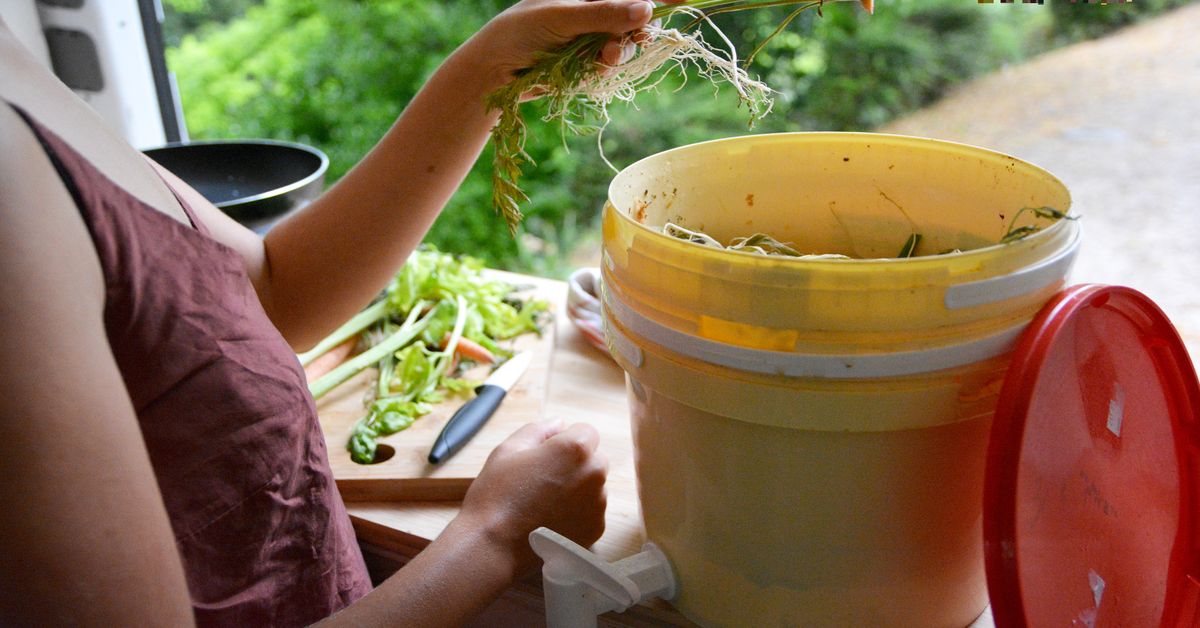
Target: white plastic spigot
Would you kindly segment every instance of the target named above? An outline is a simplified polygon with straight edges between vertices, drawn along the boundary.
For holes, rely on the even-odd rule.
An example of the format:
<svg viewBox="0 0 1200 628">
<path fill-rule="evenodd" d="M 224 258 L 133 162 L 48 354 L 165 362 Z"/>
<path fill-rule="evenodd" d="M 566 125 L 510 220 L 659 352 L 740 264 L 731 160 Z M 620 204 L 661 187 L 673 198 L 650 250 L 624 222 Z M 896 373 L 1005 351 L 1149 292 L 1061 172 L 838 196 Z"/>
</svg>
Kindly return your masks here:
<svg viewBox="0 0 1200 628">
<path fill-rule="evenodd" d="M 635 604 L 658 597 L 669 600 L 676 595 L 676 582 L 667 557 L 652 543 L 646 543 L 639 553 L 612 563 L 607 562 L 562 535 L 543 527 L 535 530 L 529 535 L 532 550 L 544 561 L 543 578 L 548 628 L 591 628 L 597 626 L 597 615 L 612 611 L 623 612 Z"/>
</svg>

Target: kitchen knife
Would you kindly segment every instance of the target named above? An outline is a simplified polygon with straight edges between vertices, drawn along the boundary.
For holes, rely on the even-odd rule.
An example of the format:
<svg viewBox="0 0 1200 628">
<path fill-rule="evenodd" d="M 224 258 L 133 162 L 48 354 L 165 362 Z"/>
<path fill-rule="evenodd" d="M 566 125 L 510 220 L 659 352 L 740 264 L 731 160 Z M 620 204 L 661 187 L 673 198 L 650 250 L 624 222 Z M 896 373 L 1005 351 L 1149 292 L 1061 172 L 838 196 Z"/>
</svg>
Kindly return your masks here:
<svg viewBox="0 0 1200 628">
<path fill-rule="evenodd" d="M 432 464 L 438 464 L 451 456 L 464 446 L 493 414 L 507 393 L 530 365 L 532 358 L 531 351 L 525 351 L 512 357 L 487 378 L 484 383 L 475 389 L 476 396 L 458 409 L 443 428 L 434 443 L 427 460 Z"/>
</svg>

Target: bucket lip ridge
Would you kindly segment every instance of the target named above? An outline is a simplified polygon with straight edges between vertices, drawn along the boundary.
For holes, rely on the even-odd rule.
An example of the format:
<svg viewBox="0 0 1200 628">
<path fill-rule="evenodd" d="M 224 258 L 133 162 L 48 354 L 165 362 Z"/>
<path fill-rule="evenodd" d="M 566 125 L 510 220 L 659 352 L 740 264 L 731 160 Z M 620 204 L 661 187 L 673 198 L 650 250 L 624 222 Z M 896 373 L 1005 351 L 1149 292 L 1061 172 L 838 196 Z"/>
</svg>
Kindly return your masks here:
<svg viewBox="0 0 1200 628">
<path fill-rule="evenodd" d="M 998 243 L 983 247 L 939 255 L 898 258 L 805 259 L 783 256 L 764 256 L 756 253 L 707 247 L 710 252 L 763 263 L 797 265 L 810 264 L 825 268 L 871 264 L 912 264 L 928 263 L 934 259 L 957 259 L 967 257 L 988 255 L 1004 248 L 1022 244 L 1034 246 L 1057 235 L 1061 230 L 1069 228 L 1065 223 L 1076 223 L 1080 215 L 1070 213 L 1074 200 L 1064 182 L 1048 170 L 1032 162 L 995 150 L 962 142 L 910 135 L 864 132 L 810 131 L 798 131 L 732 136 L 688 144 L 645 156 L 622 169 L 613 178 L 609 185 L 605 205 L 614 211 L 619 220 L 623 220 L 646 232 L 664 240 L 691 246 L 700 246 L 674 238 L 635 220 L 626 212 L 619 209 L 613 200 L 614 188 L 621 176 L 650 160 L 708 145 L 751 140 L 777 141 L 797 137 L 844 140 L 874 138 L 884 141 L 899 142 L 910 140 L 941 146 L 954 152 L 984 154 L 993 158 L 1006 159 L 1044 175 L 1063 191 L 1067 199 L 1067 213 L 1073 220 L 1061 219 L 1047 227 L 1011 243 Z"/>
</svg>

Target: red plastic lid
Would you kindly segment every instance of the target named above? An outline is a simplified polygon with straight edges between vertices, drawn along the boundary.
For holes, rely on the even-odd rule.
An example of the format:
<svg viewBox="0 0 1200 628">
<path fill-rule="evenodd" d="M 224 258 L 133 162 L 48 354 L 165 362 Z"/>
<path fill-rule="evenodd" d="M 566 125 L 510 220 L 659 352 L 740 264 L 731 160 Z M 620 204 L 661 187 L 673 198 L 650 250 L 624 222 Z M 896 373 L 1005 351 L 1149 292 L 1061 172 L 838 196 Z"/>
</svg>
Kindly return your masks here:
<svg viewBox="0 0 1200 628">
<path fill-rule="evenodd" d="M 1043 309 L 1020 340 L 1002 390 L 989 443 L 984 500 L 984 538 L 989 591 L 996 625 L 1001 628 L 1028 626 L 1200 626 L 1200 390 L 1193 365 L 1175 329 L 1157 306 L 1142 294 L 1124 287 L 1081 285 L 1064 291 Z"/>
</svg>

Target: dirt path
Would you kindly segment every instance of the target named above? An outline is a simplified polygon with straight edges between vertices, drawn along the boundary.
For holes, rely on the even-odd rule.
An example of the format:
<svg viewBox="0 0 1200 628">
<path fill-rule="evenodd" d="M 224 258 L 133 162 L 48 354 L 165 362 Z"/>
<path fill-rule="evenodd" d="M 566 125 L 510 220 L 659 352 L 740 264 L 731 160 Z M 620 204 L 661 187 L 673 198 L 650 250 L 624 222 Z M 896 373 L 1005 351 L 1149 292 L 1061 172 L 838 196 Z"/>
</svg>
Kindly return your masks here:
<svg viewBox="0 0 1200 628">
<path fill-rule="evenodd" d="M 1036 163 L 1061 177 L 1072 193 L 1075 211 L 1083 216 L 1084 240 L 1073 281 L 1129 285 L 1147 294 L 1165 310 L 1189 346 L 1194 362 L 1200 363 L 1200 4 L 1194 4 L 1099 40 L 1072 45 L 965 85 L 937 104 L 886 126 L 882 131 L 948 139 L 996 149 Z"/>
</svg>

